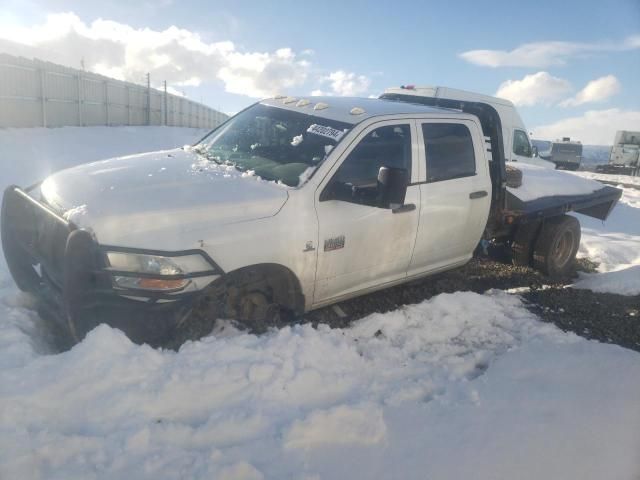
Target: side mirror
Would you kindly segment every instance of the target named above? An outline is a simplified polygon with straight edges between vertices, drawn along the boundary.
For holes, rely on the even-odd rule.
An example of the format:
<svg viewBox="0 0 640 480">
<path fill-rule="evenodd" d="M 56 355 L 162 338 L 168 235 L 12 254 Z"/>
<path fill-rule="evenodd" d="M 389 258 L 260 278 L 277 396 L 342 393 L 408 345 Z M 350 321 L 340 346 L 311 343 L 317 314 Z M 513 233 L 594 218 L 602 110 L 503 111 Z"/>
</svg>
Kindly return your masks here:
<svg viewBox="0 0 640 480">
<path fill-rule="evenodd" d="M 539 156 L 538 147 L 534 145 L 533 147 L 532 145 L 532 155 L 533 157 L 537 157 Z"/>
<path fill-rule="evenodd" d="M 378 183 L 378 190 L 379 206 L 383 208 L 396 208 L 401 207 L 404 203 L 409 180 L 408 170 L 401 168 L 382 166 L 379 170 L 377 181 Z"/>
</svg>

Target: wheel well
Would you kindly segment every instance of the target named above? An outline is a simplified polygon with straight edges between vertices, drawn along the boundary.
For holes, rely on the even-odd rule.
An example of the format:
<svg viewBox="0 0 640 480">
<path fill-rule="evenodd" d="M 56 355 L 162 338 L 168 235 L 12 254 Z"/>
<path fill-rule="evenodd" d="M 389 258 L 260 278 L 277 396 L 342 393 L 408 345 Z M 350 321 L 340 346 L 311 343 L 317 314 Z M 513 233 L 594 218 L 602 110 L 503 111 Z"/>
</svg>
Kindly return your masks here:
<svg viewBox="0 0 640 480">
<path fill-rule="evenodd" d="M 245 285 L 248 290 L 260 290 L 272 296 L 272 301 L 291 310 L 298 314 L 304 313 L 305 301 L 301 286 L 299 281 L 295 274 L 288 268 L 279 264 L 265 263 L 244 267 L 227 273 L 224 277 L 227 284 L 239 283 Z"/>
</svg>

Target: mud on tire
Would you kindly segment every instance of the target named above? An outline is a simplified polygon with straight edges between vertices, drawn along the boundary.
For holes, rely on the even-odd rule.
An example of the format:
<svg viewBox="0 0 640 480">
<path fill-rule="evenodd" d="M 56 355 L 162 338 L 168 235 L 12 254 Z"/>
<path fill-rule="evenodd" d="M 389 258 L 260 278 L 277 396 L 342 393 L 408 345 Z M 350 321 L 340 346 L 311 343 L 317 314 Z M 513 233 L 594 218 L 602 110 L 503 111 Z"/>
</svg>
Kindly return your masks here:
<svg viewBox="0 0 640 480">
<path fill-rule="evenodd" d="M 570 274 L 575 262 L 575 257 L 579 247 L 581 235 L 580 224 L 574 216 L 562 215 L 545 221 L 535 242 L 533 254 L 533 267 L 552 277 L 562 277 Z"/>
<path fill-rule="evenodd" d="M 519 225 L 518 227 L 511 244 L 511 260 L 514 266 L 531 266 L 533 261 L 533 254 L 535 241 L 541 225 L 539 221 Z"/>
<path fill-rule="evenodd" d="M 176 328 L 172 337 L 169 341 L 171 348 L 177 348 L 188 340 L 196 340 L 211 333 L 218 319 L 234 320 L 238 327 L 254 333 L 262 333 L 272 326 L 280 326 L 290 322 L 293 316 L 292 312 L 274 301 L 274 292 L 268 280 L 257 271 L 247 269 L 239 272 L 233 273 L 209 286 L 197 300 L 190 314 Z"/>
</svg>

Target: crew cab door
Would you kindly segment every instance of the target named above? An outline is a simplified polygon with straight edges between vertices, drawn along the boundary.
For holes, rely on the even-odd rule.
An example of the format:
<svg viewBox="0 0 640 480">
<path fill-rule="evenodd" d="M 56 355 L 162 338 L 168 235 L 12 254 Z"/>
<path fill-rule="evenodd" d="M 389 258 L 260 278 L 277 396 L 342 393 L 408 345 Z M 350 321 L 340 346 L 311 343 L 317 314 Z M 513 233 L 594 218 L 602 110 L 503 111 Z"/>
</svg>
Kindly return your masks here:
<svg viewBox="0 0 640 480">
<path fill-rule="evenodd" d="M 317 190 L 316 205 L 319 226 L 318 255 L 314 304 L 325 303 L 354 292 L 397 280 L 405 277 L 414 245 L 418 221 L 419 186 L 408 186 L 404 204 L 409 207 L 395 213 L 389 208 L 380 208 L 376 199 L 378 171 L 382 166 L 407 169 L 411 180 L 415 168 L 414 163 L 417 158 L 417 148 L 415 126 L 411 120 L 378 122 L 364 129 L 336 163 Z"/>
<path fill-rule="evenodd" d="M 443 120 L 419 120 L 418 129 L 420 163 L 425 173 L 419 186 L 421 202 L 418 234 L 412 260 L 408 272 L 409 276 L 437 270 L 465 262 L 470 258 L 481 237 L 487 222 L 491 199 L 491 183 L 483 139 L 479 124 L 469 120 Z"/>
</svg>

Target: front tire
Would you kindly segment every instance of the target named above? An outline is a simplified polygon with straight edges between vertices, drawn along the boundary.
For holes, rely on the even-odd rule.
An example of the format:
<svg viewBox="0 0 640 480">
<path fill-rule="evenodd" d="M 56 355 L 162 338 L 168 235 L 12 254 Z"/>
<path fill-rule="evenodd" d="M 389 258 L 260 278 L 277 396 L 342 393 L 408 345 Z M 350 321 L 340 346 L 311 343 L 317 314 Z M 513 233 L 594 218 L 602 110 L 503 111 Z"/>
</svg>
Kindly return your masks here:
<svg viewBox="0 0 640 480">
<path fill-rule="evenodd" d="M 170 348 L 178 348 L 186 341 L 199 339 L 211 333 L 219 319 L 231 320 L 240 328 L 256 334 L 264 333 L 270 327 L 292 322 L 293 313 L 287 308 L 275 303 L 273 291 L 263 277 L 251 270 L 241 272 L 233 273 L 208 287 L 196 302 L 190 314 L 177 326 L 173 336 L 170 340 Z"/>
<path fill-rule="evenodd" d="M 535 243 L 533 255 L 533 267 L 552 277 L 566 277 L 571 273 L 579 246 L 581 235 L 580 224 L 574 216 L 563 215 L 546 220 Z"/>
</svg>

